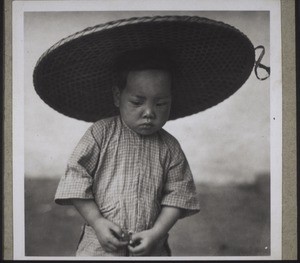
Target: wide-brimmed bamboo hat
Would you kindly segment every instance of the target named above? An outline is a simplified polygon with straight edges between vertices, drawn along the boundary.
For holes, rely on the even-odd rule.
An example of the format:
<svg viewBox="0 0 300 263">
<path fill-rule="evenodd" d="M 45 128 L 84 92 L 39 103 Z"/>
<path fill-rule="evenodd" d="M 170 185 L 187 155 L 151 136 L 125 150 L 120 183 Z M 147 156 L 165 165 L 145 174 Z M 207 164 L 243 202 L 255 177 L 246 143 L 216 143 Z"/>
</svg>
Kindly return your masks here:
<svg viewBox="0 0 300 263">
<path fill-rule="evenodd" d="M 197 113 L 213 106 L 223 101 L 237 91 L 249 77 L 255 63 L 255 50 L 249 38 L 237 29 L 227 24 L 205 18 L 192 16 L 157 16 L 153 17 L 137 17 L 115 21 L 90 27 L 61 40 L 44 53 L 38 61 L 34 71 L 33 80 L 36 91 L 43 101 L 59 112 L 67 116 L 90 122 L 119 114 L 113 102 L 112 87 L 115 78 L 114 65 L 117 58 L 125 52 L 136 50 L 151 48 L 167 50 L 174 64 L 172 95 L 173 99 L 170 116 L 171 120 Z"/>
</svg>

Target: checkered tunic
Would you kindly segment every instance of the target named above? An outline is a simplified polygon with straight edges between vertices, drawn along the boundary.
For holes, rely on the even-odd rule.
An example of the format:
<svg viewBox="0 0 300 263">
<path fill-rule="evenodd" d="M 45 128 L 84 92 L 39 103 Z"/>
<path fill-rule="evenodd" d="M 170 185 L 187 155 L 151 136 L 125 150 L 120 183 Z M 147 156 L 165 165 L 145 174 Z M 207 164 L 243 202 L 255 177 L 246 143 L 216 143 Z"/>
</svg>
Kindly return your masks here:
<svg viewBox="0 0 300 263">
<path fill-rule="evenodd" d="M 125 125 L 119 116 L 97 121 L 86 132 L 75 149 L 68 163 L 65 175 L 60 180 L 55 197 L 55 202 L 62 205 L 70 204 L 71 198 L 94 199 L 104 217 L 118 225 L 123 229 L 138 232 L 152 228 L 163 206 L 171 206 L 183 209 L 182 217 L 194 214 L 199 211 L 199 204 L 193 179 L 187 160 L 177 140 L 163 129 L 151 135 L 145 136 L 137 134 Z M 101 256 L 106 255 L 125 255 L 126 251 L 119 251 L 113 254 L 105 252 L 100 245 L 93 229 L 89 226 L 85 226 L 83 235 L 77 251 L 77 255 Z M 167 241 L 158 242 L 154 255 L 163 255 L 167 253 Z"/>
</svg>

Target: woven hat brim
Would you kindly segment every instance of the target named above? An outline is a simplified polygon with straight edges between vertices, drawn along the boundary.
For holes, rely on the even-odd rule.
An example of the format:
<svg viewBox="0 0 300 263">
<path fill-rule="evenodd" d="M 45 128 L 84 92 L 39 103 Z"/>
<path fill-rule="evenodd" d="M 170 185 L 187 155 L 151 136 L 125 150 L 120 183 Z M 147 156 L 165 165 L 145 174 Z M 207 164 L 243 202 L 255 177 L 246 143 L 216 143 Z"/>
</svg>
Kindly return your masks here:
<svg viewBox="0 0 300 263">
<path fill-rule="evenodd" d="M 83 30 L 62 40 L 49 49 L 40 59 L 35 68 L 33 78 L 35 90 L 43 101 L 54 109 L 63 114 L 70 117 L 91 122 L 118 114 L 118 109 L 114 106 L 112 92 L 112 85 L 114 77 L 113 64 L 117 57 L 124 52 L 151 47 L 167 49 L 175 66 L 176 71 L 173 77 L 172 95 L 173 99 L 170 120 L 176 119 L 197 113 L 220 103 L 238 90 L 248 78 L 252 70 L 255 60 L 254 48 L 250 40 L 242 33 L 232 26 L 206 18 L 182 16 L 166 16 L 164 17 L 141 17 L 115 21 Z"/>
</svg>

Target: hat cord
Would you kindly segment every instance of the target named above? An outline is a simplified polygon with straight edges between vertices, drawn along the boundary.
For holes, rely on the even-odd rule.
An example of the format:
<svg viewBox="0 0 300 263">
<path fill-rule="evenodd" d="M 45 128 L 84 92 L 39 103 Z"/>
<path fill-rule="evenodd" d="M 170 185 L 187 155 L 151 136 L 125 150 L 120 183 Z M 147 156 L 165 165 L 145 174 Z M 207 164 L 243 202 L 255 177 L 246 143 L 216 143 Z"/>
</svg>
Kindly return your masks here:
<svg viewBox="0 0 300 263">
<path fill-rule="evenodd" d="M 265 53 L 265 49 L 264 46 L 260 45 L 255 48 L 255 50 L 259 49 L 263 49 L 262 50 L 257 61 L 255 61 L 254 69 L 256 77 L 260 80 L 264 80 L 268 78 L 269 78 L 270 74 L 270 67 L 266 66 L 262 64 L 261 65 L 261 61 Z M 258 68 L 261 68 L 265 70 L 268 74 L 266 77 L 259 77 L 258 74 Z"/>
</svg>

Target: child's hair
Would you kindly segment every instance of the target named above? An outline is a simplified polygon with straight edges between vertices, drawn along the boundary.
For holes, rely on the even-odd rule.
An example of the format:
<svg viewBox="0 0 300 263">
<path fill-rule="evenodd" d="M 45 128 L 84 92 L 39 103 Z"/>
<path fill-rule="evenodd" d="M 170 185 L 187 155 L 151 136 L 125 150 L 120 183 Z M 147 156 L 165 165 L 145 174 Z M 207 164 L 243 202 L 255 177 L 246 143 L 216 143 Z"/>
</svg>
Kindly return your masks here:
<svg viewBox="0 0 300 263">
<path fill-rule="evenodd" d="M 139 70 L 160 70 L 167 71 L 170 75 L 172 79 L 174 68 L 174 66 L 167 51 L 162 49 L 148 48 L 150 49 L 143 49 L 130 51 L 123 53 L 116 60 L 114 65 L 115 77 L 115 81 L 114 85 L 116 85 L 121 91 L 126 87 L 128 74 L 130 71 Z"/>
</svg>

